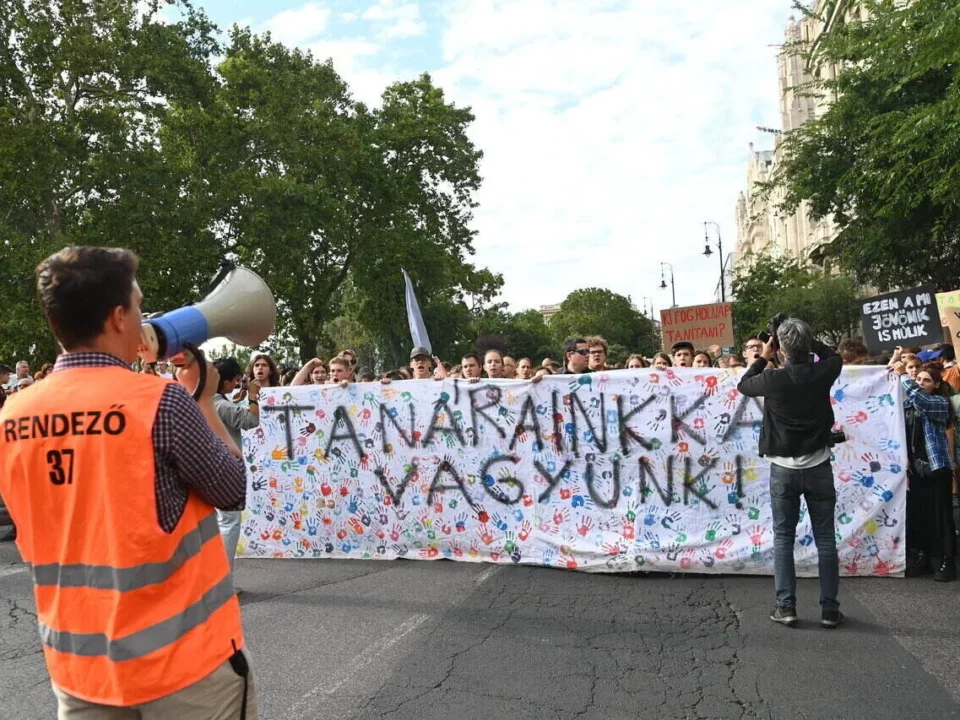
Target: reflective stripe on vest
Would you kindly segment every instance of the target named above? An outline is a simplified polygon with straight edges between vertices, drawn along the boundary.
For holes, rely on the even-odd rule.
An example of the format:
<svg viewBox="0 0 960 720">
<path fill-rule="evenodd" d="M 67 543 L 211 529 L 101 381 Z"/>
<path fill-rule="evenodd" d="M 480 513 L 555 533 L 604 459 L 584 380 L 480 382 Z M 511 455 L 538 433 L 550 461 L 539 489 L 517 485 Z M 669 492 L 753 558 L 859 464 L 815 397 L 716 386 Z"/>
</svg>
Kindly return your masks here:
<svg viewBox="0 0 960 720">
<path fill-rule="evenodd" d="M 80 564 L 62 565 L 55 563 L 33 566 L 33 575 L 35 586 L 84 587 L 126 592 L 165 582 L 191 558 L 199 554 L 204 544 L 210 540 L 220 536 L 216 513 L 211 513 L 201 521 L 196 528 L 185 535 L 170 558 L 163 562 L 148 563 L 124 568 L 117 568 L 105 565 L 94 565 Z"/>
<path fill-rule="evenodd" d="M 43 644 L 57 651 L 87 657 L 105 656 L 115 662 L 136 659 L 161 649 L 173 643 L 210 618 L 213 613 L 234 597 L 234 588 L 231 574 L 227 576 L 204 594 L 200 600 L 192 604 L 184 611 L 166 620 L 143 629 L 125 637 L 111 640 L 104 633 L 87 634 L 53 630 L 43 623 L 39 622 L 40 636 Z"/>
</svg>

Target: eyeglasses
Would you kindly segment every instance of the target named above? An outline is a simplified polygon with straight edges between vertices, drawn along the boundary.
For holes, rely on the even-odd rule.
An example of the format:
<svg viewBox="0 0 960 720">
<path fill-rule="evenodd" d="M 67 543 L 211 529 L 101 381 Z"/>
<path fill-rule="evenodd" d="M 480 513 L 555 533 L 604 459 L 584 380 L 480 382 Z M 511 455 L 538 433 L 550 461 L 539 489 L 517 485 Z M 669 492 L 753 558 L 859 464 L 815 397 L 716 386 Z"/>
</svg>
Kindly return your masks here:
<svg viewBox="0 0 960 720">
<path fill-rule="evenodd" d="M 588 355 L 606 355 L 605 351 L 601 350 L 590 350 Z"/>
<path fill-rule="evenodd" d="M 588 351 L 585 349 L 575 349 L 571 351 L 571 352 L 584 356 L 588 355 Z"/>
<path fill-rule="evenodd" d="M 749 344 L 745 346 L 745 350 L 762 350 L 763 346 L 762 344 Z"/>
</svg>

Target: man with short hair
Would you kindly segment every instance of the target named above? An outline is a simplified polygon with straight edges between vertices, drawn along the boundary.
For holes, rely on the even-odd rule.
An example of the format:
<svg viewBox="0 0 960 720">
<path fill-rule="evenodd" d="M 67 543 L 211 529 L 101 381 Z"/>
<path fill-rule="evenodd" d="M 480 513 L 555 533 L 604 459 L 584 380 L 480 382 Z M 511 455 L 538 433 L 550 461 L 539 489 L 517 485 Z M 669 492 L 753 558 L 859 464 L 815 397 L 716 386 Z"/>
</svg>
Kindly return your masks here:
<svg viewBox="0 0 960 720">
<path fill-rule="evenodd" d="M 588 363 L 588 353 L 589 347 L 586 339 L 579 337 L 568 339 L 564 344 L 564 359 L 565 365 L 560 374 L 580 374 L 589 372 Z"/>
<path fill-rule="evenodd" d="M 692 367 L 695 349 L 692 343 L 685 341 L 680 341 L 673 344 L 671 348 L 674 367 Z"/>
<path fill-rule="evenodd" d="M 181 354 L 178 383 L 130 370 L 142 343 L 142 294 L 136 279 L 138 260 L 132 252 L 116 248 L 72 247 L 50 256 L 36 268 L 38 301 L 63 352 L 45 382 L 9 398 L 0 414 L 0 426 L 14 429 L 0 434 L 0 491 L 18 527 L 17 547 L 31 568 L 40 637 L 61 718 L 141 717 L 239 717 L 244 706 L 250 718 L 256 717 L 256 703 L 244 643 L 240 611 L 214 510 L 242 508 L 246 486 L 244 461 L 211 401 L 220 378 L 210 362 L 198 401 L 191 396 L 201 377 L 197 360 Z M 68 434 L 36 431 L 59 417 L 71 418 Z"/>
<path fill-rule="evenodd" d="M 16 392 L 19 380 L 25 377 L 30 377 L 30 366 L 28 361 L 24 360 L 19 360 L 15 366 L 15 373 L 7 379 L 5 384 L 7 392 Z"/>
<path fill-rule="evenodd" d="M 219 382 L 217 391 L 213 398 L 214 405 L 221 420 L 238 448 L 242 447 L 242 431 L 257 427 L 260 421 L 259 400 L 260 385 L 256 380 L 250 381 L 247 386 L 248 405 L 245 407 L 231 401 L 230 397 L 240 383 L 243 376 L 243 370 L 233 357 L 226 357 L 215 360 L 213 364 L 219 375 Z M 224 544 L 231 570 L 234 566 L 236 551 L 240 536 L 242 510 L 223 510 L 217 509 L 218 525 Z"/>
<path fill-rule="evenodd" d="M 757 360 L 761 355 L 763 351 L 764 343 L 758 336 L 752 336 L 746 339 L 743 348 L 742 356 L 748 366 Z"/>
<path fill-rule="evenodd" d="M 489 379 L 500 379 L 504 378 L 504 364 L 503 357 L 499 350 L 491 349 L 485 353 L 484 360 L 484 369 Z"/>
<path fill-rule="evenodd" d="M 601 336 L 593 336 L 587 339 L 588 355 L 588 367 L 591 372 L 602 371 L 607 369 L 608 342 Z"/>
<path fill-rule="evenodd" d="M 759 453 L 770 461 L 770 491 L 774 531 L 774 551 L 776 606 L 769 618 L 788 627 L 797 623 L 794 549 L 802 497 L 806 502 L 817 550 L 820 582 L 821 626 L 834 629 L 843 621 L 838 599 L 839 573 L 834 521 L 836 498 L 831 461 L 831 436 L 834 420 L 830 389 L 839 376 L 843 365 L 841 357 L 830 348 L 814 338 L 811 328 L 798 318 L 787 318 L 778 325 L 777 337 L 764 344 L 761 356 L 752 363 L 739 382 L 738 389 L 745 397 L 764 397 Z M 779 350 L 784 363 L 783 369 L 767 368 Z M 820 359 L 813 362 L 814 353 Z"/>
<path fill-rule="evenodd" d="M 482 369 L 480 357 L 476 352 L 468 352 L 462 356 L 461 363 L 463 378 L 469 380 L 479 380 L 482 376 Z"/>
<path fill-rule="evenodd" d="M 328 384 L 335 384 L 341 387 L 346 387 L 350 384 L 353 370 L 348 359 L 338 355 L 330 360 L 328 364 L 329 369 Z"/>
<path fill-rule="evenodd" d="M 517 363 L 516 359 L 508 355 L 504 355 L 503 358 L 504 373 L 503 375 L 504 379 L 515 379 L 517 374 Z"/>
<path fill-rule="evenodd" d="M 429 351 L 423 347 L 414 347 L 410 354 L 410 366 L 414 380 L 431 379 L 433 376 L 432 357 Z"/>
</svg>

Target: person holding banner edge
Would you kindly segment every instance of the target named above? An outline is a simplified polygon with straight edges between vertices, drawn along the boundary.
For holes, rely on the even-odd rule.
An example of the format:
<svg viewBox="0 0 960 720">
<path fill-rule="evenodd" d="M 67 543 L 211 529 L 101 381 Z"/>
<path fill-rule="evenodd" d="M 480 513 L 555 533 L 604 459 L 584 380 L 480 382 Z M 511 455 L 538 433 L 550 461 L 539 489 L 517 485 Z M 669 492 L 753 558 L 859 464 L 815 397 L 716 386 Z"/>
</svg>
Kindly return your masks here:
<svg viewBox="0 0 960 720">
<path fill-rule="evenodd" d="M 797 623 L 794 553 L 801 497 L 806 500 L 817 550 L 820 583 L 821 625 L 829 629 L 835 628 L 845 619 L 839 608 L 839 565 L 835 535 L 836 492 L 831 463 L 834 419 L 830 396 L 831 388 L 842 371 L 842 359 L 833 349 L 814 339 L 810 326 L 795 317 L 771 324 L 769 338 L 740 381 L 737 389 L 747 397 L 764 397 L 762 427 L 759 442 L 759 453 L 770 461 L 770 490 L 774 531 L 775 607 L 769 618 L 773 621 L 791 628 Z M 781 368 L 767 367 L 780 354 L 783 364 Z M 819 357 L 819 362 L 813 362 L 813 353 Z"/>
</svg>

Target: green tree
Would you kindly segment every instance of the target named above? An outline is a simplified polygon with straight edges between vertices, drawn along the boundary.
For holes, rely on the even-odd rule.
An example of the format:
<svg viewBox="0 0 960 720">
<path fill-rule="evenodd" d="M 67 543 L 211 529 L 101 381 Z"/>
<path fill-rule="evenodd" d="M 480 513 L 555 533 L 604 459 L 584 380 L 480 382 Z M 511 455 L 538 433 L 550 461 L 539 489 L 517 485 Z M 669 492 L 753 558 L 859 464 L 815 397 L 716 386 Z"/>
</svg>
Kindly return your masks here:
<svg viewBox="0 0 960 720">
<path fill-rule="evenodd" d="M 177 242 L 178 234 L 192 241 L 198 232 L 191 222 L 192 212 L 179 195 L 180 167 L 169 162 L 156 142 L 156 130 L 175 102 L 202 102 L 214 85 L 207 59 L 218 50 L 210 22 L 186 2 L 176 3 L 180 19 L 173 23 L 160 22 L 157 16 L 165 2 L 125 0 L 92 3 L 73 0 L 14 0 L 0 4 L 0 222 L 6 282 L 0 283 L 0 356 L 49 361 L 56 350 L 33 294 L 32 269 L 46 256 L 69 244 L 123 245 L 141 255 L 140 279 L 148 310 L 167 309 L 195 298 L 197 290 L 217 267 L 218 250 L 204 242 Z"/>
<path fill-rule="evenodd" d="M 808 199 L 814 218 L 833 216 L 840 232 L 827 250 L 840 264 L 866 282 L 883 289 L 931 283 L 942 291 L 955 289 L 960 272 L 960 70 L 960 5 L 954 0 L 866 0 L 861 3 L 869 17 L 867 21 L 835 24 L 813 48 L 793 47 L 813 67 L 833 66 L 839 70 L 834 78 L 826 77 L 801 90 L 835 98 L 823 115 L 784 136 L 783 157 L 768 188 L 780 185 L 785 189 L 784 209 L 791 212 Z"/>
<path fill-rule="evenodd" d="M 734 276 L 733 291 L 736 299 L 733 306 L 734 329 L 737 343 L 741 345 L 747 337 L 765 330 L 771 318 L 779 312 L 807 321 L 817 334 L 836 344 L 856 326 L 860 315 L 855 301 L 859 295 L 859 285 L 849 276 L 826 274 L 799 261 L 761 255 L 753 259 L 753 265 L 742 264 Z"/>
<path fill-rule="evenodd" d="M 654 353 L 657 348 L 657 337 L 653 323 L 634 308 L 629 298 L 605 289 L 589 288 L 574 291 L 562 302 L 558 311 L 551 319 L 549 326 L 555 345 L 558 349 L 567 338 L 580 336 L 601 335 L 610 343 L 620 345 L 633 352 Z"/>
</svg>

